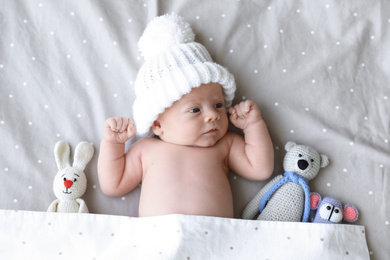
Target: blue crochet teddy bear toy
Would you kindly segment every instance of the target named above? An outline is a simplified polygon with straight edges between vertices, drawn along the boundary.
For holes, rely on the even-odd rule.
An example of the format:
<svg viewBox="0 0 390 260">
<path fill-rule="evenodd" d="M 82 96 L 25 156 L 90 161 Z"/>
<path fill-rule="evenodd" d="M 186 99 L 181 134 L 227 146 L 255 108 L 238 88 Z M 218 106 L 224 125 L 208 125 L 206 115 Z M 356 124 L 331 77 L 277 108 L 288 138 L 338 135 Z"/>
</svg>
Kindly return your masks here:
<svg viewBox="0 0 390 260">
<path fill-rule="evenodd" d="M 303 145 L 299 145 L 293 142 L 287 142 L 285 146 L 286 154 L 284 158 L 283 165 L 285 172 L 283 175 L 278 175 L 265 185 L 249 203 L 242 212 L 242 218 L 247 219 L 255 219 L 273 221 L 308 222 L 310 211 L 310 192 L 308 182 L 317 176 L 320 169 L 326 167 L 329 162 L 327 155 L 320 155 L 316 150 L 311 147 Z"/>
</svg>

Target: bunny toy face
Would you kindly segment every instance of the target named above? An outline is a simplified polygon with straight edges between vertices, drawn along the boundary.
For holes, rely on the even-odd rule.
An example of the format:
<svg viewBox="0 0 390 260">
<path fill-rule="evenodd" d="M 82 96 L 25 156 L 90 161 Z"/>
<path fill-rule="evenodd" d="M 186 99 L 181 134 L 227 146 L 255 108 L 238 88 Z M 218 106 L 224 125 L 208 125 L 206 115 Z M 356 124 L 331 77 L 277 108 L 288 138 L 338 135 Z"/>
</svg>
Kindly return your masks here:
<svg viewBox="0 0 390 260">
<path fill-rule="evenodd" d="M 58 199 L 63 200 L 73 200 L 80 197 L 85 193 L 87 185 L 87 180 L 85 174 L 70 166 L 69 166 L 64 169 L 58 172 L 54 180 L 53 185 L 53 189 L 55 194 Z"/>
</svg>

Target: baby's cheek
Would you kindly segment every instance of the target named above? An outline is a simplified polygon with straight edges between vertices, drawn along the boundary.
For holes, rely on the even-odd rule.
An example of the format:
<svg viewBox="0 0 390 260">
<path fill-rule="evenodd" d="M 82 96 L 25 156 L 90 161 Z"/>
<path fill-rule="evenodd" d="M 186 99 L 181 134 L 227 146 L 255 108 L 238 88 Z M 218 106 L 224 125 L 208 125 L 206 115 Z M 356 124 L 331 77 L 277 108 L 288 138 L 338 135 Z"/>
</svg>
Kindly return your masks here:
<svg viewBox="0 0 390 260">
<path fill-rule="evenodd" d="M 226 131 L 227 131 L 229 124 L 229 119 L 230 121 L 232 120 L 232 116 L 231 115 L 228 120 L 228 117 L 225 113 L 224 117 L 221 118 L 222 123 L 221 121 L 222 128 Z"/>
</svg>

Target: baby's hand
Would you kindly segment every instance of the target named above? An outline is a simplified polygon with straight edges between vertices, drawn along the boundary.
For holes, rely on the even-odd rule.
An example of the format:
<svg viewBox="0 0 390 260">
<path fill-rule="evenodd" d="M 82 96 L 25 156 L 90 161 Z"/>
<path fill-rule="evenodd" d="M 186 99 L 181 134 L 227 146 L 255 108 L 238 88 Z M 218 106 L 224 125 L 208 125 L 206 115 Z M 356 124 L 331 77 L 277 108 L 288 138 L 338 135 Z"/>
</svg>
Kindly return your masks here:
<svg viewBox="0 0 390 260">
<path fill-rule="evenodd" d="M 230 107 L 229 112 L 230 116 L 229 118 L 232 124 L 236 127 L 241 129 L 245 129 L 250 125 L 257 122 L 261 121 L 262 119 L 261 113 L 258 107 L 254 102 L 250 100 L 246 100 L 238 104 L 233 107 Z"/>
<path fill-rule="evenodd" d="M 110 142 L 115 143 L 124 143 L 136 134 L 136 130 L 134 126 L 134 121 L 132 118 L 120 117 L 112 117 L 114 118 L 109 118 L 105 121 L 104 126 L 104 139 L 105 139 Z"/>
</svg>

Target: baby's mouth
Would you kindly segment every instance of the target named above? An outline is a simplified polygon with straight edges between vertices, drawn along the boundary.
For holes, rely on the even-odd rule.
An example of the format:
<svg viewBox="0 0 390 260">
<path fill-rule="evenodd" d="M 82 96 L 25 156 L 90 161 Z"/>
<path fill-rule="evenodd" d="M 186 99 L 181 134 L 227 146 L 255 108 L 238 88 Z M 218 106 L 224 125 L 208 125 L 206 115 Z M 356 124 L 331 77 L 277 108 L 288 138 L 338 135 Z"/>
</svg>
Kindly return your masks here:
<svg viewBox="0 0 390 260">
<path fill-rule="evenodd" d="M 212 128 L 214 129 L 210 129 L 210 130 L 205 133 L 207 134 L 214 133 L 218 131 L 216 128 Z"/>
</svg>

